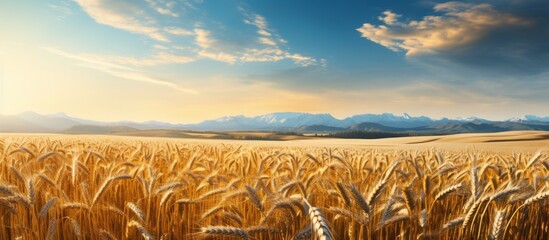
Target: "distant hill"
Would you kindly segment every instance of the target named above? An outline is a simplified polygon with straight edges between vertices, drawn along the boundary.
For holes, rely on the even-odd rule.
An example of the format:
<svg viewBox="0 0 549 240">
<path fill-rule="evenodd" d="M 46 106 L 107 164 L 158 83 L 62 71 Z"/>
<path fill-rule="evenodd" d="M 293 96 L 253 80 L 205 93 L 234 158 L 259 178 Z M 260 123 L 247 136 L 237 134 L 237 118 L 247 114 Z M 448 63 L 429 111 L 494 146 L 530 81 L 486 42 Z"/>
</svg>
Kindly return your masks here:
<svg viewBox="0 0 549 240">
<path fill-rule="evenodd" d="M 549 131 L 549 125 L 532 125 L 510 122 L 481 122 L 475 121 L 473 122 L 455 122 L 439 124 L 423 127 L 411 129 L 407 130 L 410 132 L 415 132 L 438 133 L 442 134 L 465 133 L 484 133 L 499 132 L 508 131 L 531 130 L 540 130 Z"/>
<path fill-rule="evenodd" d="M 344 131 L 348 130 L 346 128 L 336 127 L 321 125 L 309 125 L 305 126 L 302 126 L 294 129 L 296 130 L 293 131 L 302 133 L 315 132 L 335 132 Z"/>
<path fill-rule="evenodd" d="M 64 113 L 46 114 L 40 114 L 32 112 L 25 112 L 18 115 L 8 116 L 0 116 L 0 132 L 49 132 L 72 133 L 104 133 L 145 130 L 208 131 L 226 132 L 233 131 L 269 131 L 307 133 L 327 133 L 353 131 L 402 133 L 433 134 L 445 134 L 475 132 L 493 132 L 523 130 L 542 130 L 549 131 L 549 117 L 541 117 L 528 115 L 503 121 L 492 121 L 476 117 L 449 119 L 450 118 L 434 119 L 424 116 L 412 116 L 408 114 L 396 115 L 388 113 L 378 114 L 361 114 L 341 119 L 334 118 L 332 115 L 324 113 L 318 114 L 295 112 L 278 112 L 255 116 L 228 116 L 192 124 L 174 124 L 156 121 L 139 122 L 127 121 L 107 122 L 95 121 L 72 117 Z"/>
<path fill-rule="evenodd" d="M 499 127 L 492 123 L 472 122 L 453 122 L 449 123 L 434 124 L 430 126 L 412 129 L 408 130 L 415 132 L 428 132 L 448 134 L 451 133 L 466 133 L 475 132 L 480 133 L 495 132 L 508 131 L 505 128 Z"/>
<path fill-rule="evenodd" d="M 321 126 L 341 128 L 347 128 L 353 125 L 365 122 L 375 123 L 392 127 L 400 127 L 404 128 L 426 126 L 441 121 L 446 121 L 446 119 L 442 120 L 434 120 L 424 116 L 417 117 L 413 117 L 407 114 L 400 116 L 387 113 L 381 114 L 366 114 L 356 115 L 343 119 L 337 119 L 329 114 L 317 114 L 294 112 L 278 112 L 252 117 L 247 117 L 242 115 L 222 117 L 217 119 L 204 121 L 196 124 L 190 124 L 184 125 L 187 129 L 204 130 L 222 130 L 226 131 L 245 130 L 295 130 L 305 126 Z"/>
<path fill-rule="evenodd" d="M 357 131 L 379 132 L 404 132 L 408 130 L 407 128 L 400 128 L 385 126 L 380 124 L 367 122 L 363 122 L 365 123 L 355 124 L 350 126 L 346 130 Z"/>
<path fill-rule="evenodd" d="M 37 126 L 39 126 L 45 129 L 49 129 L 55 131 L 60 131 L 71 127 L 77 125 L 82 124 L 81 122 L 74 120 L 69 117 L 65 115 L 58 114 L 46 115 L 42 115 L 32 112 L 25 112 L 18 115 L 17 116 L 22 119 Z"/>
<path fill-rule="evenodd" d="M 443 123 L 437 123 L 427 126 L 412 128 L 397 128 L 385 126 L 375 123 L 362 123 L 353 125 L 347 128 L 343 131 L 333 132 L 326 136 L 328 137 L 345 138 L 363 138 L 368 139 L 392 137 L 412 136 L 431 135 L 442 135 L 462 133 L 490 133 L 510 131 L 523 131 L 527 130 L 534 131 L 549 131 L 549 123 L 542 122 L 538 122 L 535 124 L 525 124 L 518 122 L 505 121 L 503 122 L 496 122 L 478 119 L 467 122 L 454 121 L 456 120 Z"/>
<path fill-rule="evenodd" d="M 372 139 L 387 138 L 404 137 L 411 136 L 411 134 L 407 133 L 401 133 L 385 132 L 381 132 L 373 131 L 375 132 L 363 131 L 347 131 L 343 132 L 337 132 L 332 134 L 326 135 L 324 136 L 329 137 L 340 138 L 361 139 Z"/>
<path fill-rule="evenodd" d="M 439 122 L 447 122 L 449 119 L 445 119 L 435 120 L 425 116 L 413 117 L 406 113 L 401 116 L 394 115 L 389 113 L 385 113 L 381 114 L 364 114 L 356 115 L 343 119 L 342 121 L 346 127 L 354 125 L 367 122 L 368 123 L 376 123 L 384 126 L 400 128 L 409 128 L 425 126 L 433 124 Z"/>
<path fill-rule="evenodd" d="M 493 125 L 510 130 L 516 131 L 521 130 L 538 130 L 549 131 L 549 123 L 545 122 L 535 122 L 523 123 L 509 122 L 505 121 L 507 122 L 497 122 Z"/>
<path fill-rule="evenodd" d="M 37 132 L 41 133 L 52 132 L 52 130 L 32 123 L 25 120 L 17 116 L 8 116 L 0 115 L 0 132 L 18 133 L 28 133 Z"/>
<path fill-rule="evenodd" d="M 105 134 L 123 132 L 128 132 L 136 131 L 140 130 L 135 128 L 124 126 L 107 126 L 85 125 L 78 125 L 69 128 L 63 131 L 63 133 L 78 134 Z"/>
</svg>

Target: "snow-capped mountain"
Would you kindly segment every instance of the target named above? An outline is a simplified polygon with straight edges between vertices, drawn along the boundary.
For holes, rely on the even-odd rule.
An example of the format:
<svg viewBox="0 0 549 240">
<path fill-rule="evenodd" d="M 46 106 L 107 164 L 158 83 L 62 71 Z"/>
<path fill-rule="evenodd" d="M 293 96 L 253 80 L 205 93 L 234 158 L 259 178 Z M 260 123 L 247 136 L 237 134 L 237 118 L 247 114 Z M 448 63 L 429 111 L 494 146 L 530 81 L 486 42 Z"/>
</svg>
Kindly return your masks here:
<svg viewBox="0 0 549 240">
<path fill-rule="evenodd" d="M 298 129 L 332 129 L 329 131 L 365 129 L 409 129 L 406 131 L 443 131 L 452 132 L 459 128 L 466 132 L 479 126 L 485 129 L 521 130 L 540 130 L 549 129 L 549 117 L 542 117 L 531 115 L 527 115 L 503 121 L 492 121 L 476 117 L 448 119 L 450 118 L 434 119 L 424 116 L 412 116 L 408 114 L 396 115 L 388 113 L 378 114 L 364 114 L 356 115 L 342 119 L 338 119 L 327 113 L 316 114 L 297 112 L 279 112 L 256 116 L 249 116 L 239 115 L 222 117 L 193 124 L 174 124 L 156 121 L 138 122 L 127 121 L 109 122 L 95 121 L 71 117 L 63 113 L 49 114 L 44 115 L 32 112 L 25 112 L 18 115 L 6 116 L 0 115 L 0 132 L 62 132 L 76 126 L 92 126 L 109 127 L 113 129 L 125 129 L 125 127 L 141 130 L 157 129 L 215 131 L 235 131 L 239 130 L 258 131 L 301 131 Z"/>
<path fill-rule="evenodd" d="M 525 115 L 523 116 L 509 119 L 506 121 L 517 122 L 549 122 L 549 116 L 543 117 L 538 116 L 534 115 Z"/>
<path fill-rule="evenodd" d="M 287 128 L 292 128 L 297 126 L 312 125 L 320 125 L 337 126 L 341 124 L 340 120 L 335 118 L 329 114 L 313 114 L 307 113 L 285 112 L 280 113 L 275 113 L 254 117 L 253 119 L 259 123 L 264 124 L 271 126 Z"/>
<path fill-rule="evenodd" d="M 184 125 L 190 129 L 203 130 L 286 130 L 302 126 L 311 125 L 320 125 L 333 126 L 337 127 L 342 126 L 343 123 L 329 114 L 316 114 L 293 112 L 281 112 L 277 113 L 274 113 L 252 117 L 247 117 L 242 115 L 222 117 L 217 119 L 204 121 L 197 124 Z"/>
<path fill-rule="evenodd" d="M 476 117 L 458 118 L 452 119 L 446 118 L 438 119 L 434 119 L 424 116 L 412 116 L 406 113 L 400 116 L 388 113 L 378 114 L 366 114 L 356 115 L 342 119 L 338 119 L 327 113 L 317 114 L 294 112 L 279 112 L 263 115 L 248 117 L 243 115 L 222 117 L 217 119 L 204 121 L 200 123 L 183 125 L 184 128 L 195 130 L 222 130 L 226 131 L 243 130 L 293 130 L 301 128 L 305 126 L 324 126 L 330 128 L 348 128 L 357 124 L 368 123 L 377 124 L 388 127 L 397 128 L 415 128 L 452 123 L 464 123 L 483 124 L 498 123 L 498 121 L 492 121 Z M 528 121 L 534 121 L 549 123 L 549 117 L 543 118 L 529 116 Z"/>
<path fill-rule="evenodd" d="M 356 124 L 365 123 L 363 122 L 375 123 L 390 127 L 394 127 L 407 128 L 417 127 L 429 125 L 434 123 L 437 121 L 425 116 L 413 117 L 406 113 L 401 116 L 397 116 L 389 113 L 384 113 L 382 114 L 366 114 L 356 115 L 343 119 L 343 125 L 348 126 Z"/>
<path fill-rule="evenodd" d="M 473 121 L 482 122 L 488 122 L 490 121 L 482 118 L 481 118 L 473 116 L 471 117 L 458 117 L 452 120 L 458 121 L 469 122 L 475 122 Z"/>
</svg>

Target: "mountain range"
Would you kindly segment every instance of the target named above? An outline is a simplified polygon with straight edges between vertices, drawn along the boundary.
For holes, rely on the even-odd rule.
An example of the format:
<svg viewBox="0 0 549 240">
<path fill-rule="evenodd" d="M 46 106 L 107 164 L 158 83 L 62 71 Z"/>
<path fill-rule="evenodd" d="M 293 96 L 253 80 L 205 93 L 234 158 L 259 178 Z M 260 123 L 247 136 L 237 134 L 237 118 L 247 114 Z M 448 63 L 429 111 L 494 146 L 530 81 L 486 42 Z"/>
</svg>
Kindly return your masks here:
<svg viewBox="0 0 549 240">
<path fill-rule="evenodd" d="M 400 116 L 388 113 L 378 114 L 364 114 L 356 115 L 342 119 L 338 119 L 327 113 L 319 114 L 292 112 L 280 112 L 250 117 L 241 115 L 235 116 L 228 116 L 193 124 L 175 124 L 157 121 L 137 122 L 127 121 L 105 122 L 76 118 L 63 113 L 48 114 L 44 115 L 33 112 L 26 112 L 16 115 L 0 115 L 0 132 L 94 133 L 102 133 L 159 129 L 174 130 L 217 131 L 291 131 L 301 133 L 356 131 L 381 132 L 400 132 L 434 134 L 444 134 L 474 132 L 494 132 L 518 130 L 549 130 L 549 117 L 540 117 L 532 115 L 527 115 L 502 121 L 493 121 L 474 117 L 450 119 L 449 118 L 435 119 L 424 116 L 411 116 L 406 113 Z"/>
</svg>

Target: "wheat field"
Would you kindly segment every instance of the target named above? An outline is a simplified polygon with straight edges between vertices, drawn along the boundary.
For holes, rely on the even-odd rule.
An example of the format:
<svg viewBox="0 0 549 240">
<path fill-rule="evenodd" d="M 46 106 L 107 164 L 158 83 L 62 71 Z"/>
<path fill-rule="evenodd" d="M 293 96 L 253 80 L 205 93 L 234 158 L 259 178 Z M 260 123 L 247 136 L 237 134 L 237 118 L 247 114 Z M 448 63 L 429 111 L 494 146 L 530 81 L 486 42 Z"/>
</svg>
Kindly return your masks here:
<svg viewBox="0 0 549 240">
<path fill-rule="evenodd" d="M 191 143 L 156 139 L 134 138 L 41 136 L 20 136 L 16 137 L 0 137 L 0 210 L 3 226 L 0 230 L 0 239 L 549 239 L 549 162 L 547 153 L 499 153 L 480 150 L 452 151 L 429 149 L 409 150 L 349 147 L 272 147 L 213 142 L 209 143 Z"/>
</svg>

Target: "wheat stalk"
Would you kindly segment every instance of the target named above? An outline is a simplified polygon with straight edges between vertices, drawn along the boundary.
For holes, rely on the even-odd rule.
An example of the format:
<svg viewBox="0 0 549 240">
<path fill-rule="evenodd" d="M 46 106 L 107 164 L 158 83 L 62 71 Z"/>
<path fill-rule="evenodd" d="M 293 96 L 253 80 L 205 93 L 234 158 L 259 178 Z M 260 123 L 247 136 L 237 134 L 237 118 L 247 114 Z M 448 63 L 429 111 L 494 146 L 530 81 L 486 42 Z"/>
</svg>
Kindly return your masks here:
<svg viewBox="0 0 549 240">
<path fill-rule="evenodd" d="M 140 222 L 145 222 L 146 215 L 145 214 L 136 204 L 129 202 L 125 204 L 138 218 Z"/>
<path fill-rule="evenodd" d="M 365 214 L 369 214 L 371 210 L 370 207 L 370 206 L 363 196 L 359 191 L 354 185 L 350 185 L 349 187 L 351 191 L 352 196 L 355 201 L 365 213 Z"/>
<path fill-rule="evenodd" d="M 172 196 L 174 192 L 171 188 L 170 190 L 166 191 L 163 195 L 161 199 L 160 204 L 159 204 L 161 207 L 164 206 L 171 196 Z"/>
<path fill-rule="evenodd" d="M 46 202 L 40 211 L 38 215 L 40 217 L 44 217 L 52 206 L 55 204 L 56 200 L 55 196 L 54 198 L 52 198 Z"/>
<path fill-rule="evenodd" d="M 480 199 L 475 202 L 474 203 L 468 211 L 463 222 L 462 228 L 465 229 L 470 223 L 472 221 L 475 214 L 480 207 L 482 203 L 483 203 L 487 200 L 484 198 L 482 199 Z"/>
<path fill-rule="evenodd" d="M 455 184 L 448 187 L 443 190 L 436 195 L 434 202 L 435 202 L 454 192 L 458 190 L 462 187 L 462 184 L 460 182 L 459 184 Z"/>
<path fill-rule="evenodd" d="M 319 208 L 314 207 L 310 207 L 309 210 L 309 216 L 312 223 L 313 231 L 320 240 L 327 240 L 332 239 L 331 237 L 332 235 L 329 226 L 325 217 Z"/>
<path fill-rule="evenodd" d="M 126 233 L 126 237 L 128 237 L 129 233 L 129 229 L 133 228 L 133 227 L 137 228 L 138 231 L 144 239 L 149 240 L 154 240 L 154 236 L 143 226 L 138 222 L 134 220 L 132 220 L 129 224 L 128 222 Z"/>
<path fill-rule="evenodd" d="M 263 206 L 255 189 L 248 185 L 245 186 L 245 187 L 248 194 L 248 197 L 253 204 L 258 210 L 262 212 L 264 211 L 264 207 Z"/>
<path fill-rule="evenodd" d="M 374 203 L 381 193 L 382 191 L 385 187 L 387 183 L 387 179 L 381 179 L 370 192 L 366 200 L 367 205 L 371 207 L 373 203 Z"/>
<path fill-rule="evenodd" d="M 70 219 L 73 230 L 74 233 L 78 240 L 79 239 L 81 238 L 81 230 L 80 225 L 76 220 L 71 218 L 72 219 Z"/>
<path fill-rule="evenodd" d="M 246 229 L 245 230 L 251 235 L 252 235 L 256 233 L 276 233 L 280 232 L 280 230 L 276 228 L 272 227 L 262 226 L 252 226 L 254 227 L 250 227 Z"/>
<path fill-rule="evenodd" d="M 57 231 L 57 220 L 54 218 L 53 218 L 49 221 L 48 228 L 46 238 L 48 240 L 52 240 L 56 239 Z"/>
<path fill-rule="evenodd" d="M 549 189 L 548 191 L 542 192 L 539 193 L 525 200 L 526 201 L 522 204 L 525 206 L 531 205 L 532 204 L 546 199 L 549 198 Z"/>
<path fill-rule="evenodd" d="M 494 218 L 491 232 L 490 239 L 494 240 L 498 240 L 501 239 L 502 231 L 503 230 L 502 227 L 503 222 L 506 216 L 506 210 L 504 209 L 502 210 L 496 210 Z"/>
<path fill-rule="evenodd" d="M 227 236 L 246 238 L 249 238 L 249 232 L 245 230 L 246 229 L 223 226 L 210 226 L 206 227 L 202 227 L 201 230 L 202 233 L 207 235 L 220 236 L 220 237 Z"/>
<path fill-rule="evenodd" d="M 111 233 L 106 230 L 103 229 L 99 229 L 99 235 L 102 239 L 109 240 L 116 240 L 117 238 Z"/>
<path fill-rule="evenodd" d="M 92 208 L 99 199 L 105 192 L 109 185 L 113 182 L 119 180 L 131 179 L 132 177 L 129 175 L 118 175 L 120 176 L 110 177 L 106 180 L 103 183 L 99 188 L 93 198 L 93 199 L 91 204 Z"/>
<path fill-rule="evenodd" d="M 341 182 L 337 181 L 339 182 L 336 183 L 337 189 L 341 197 L 344 201 L 346 205 L 350 207 L 351 205 L 351 201 L 349 196 L 344 186 Z"/>
<path fill-rule="evenodd" d="M 463 216 L 456 218 L 448 222 L 443 225 L 443 230 L 447 230 L 459 226 L 464 223 L 465 219 L 465 217 Z"/>
<path fill-rule="evenodd" d="M 201 219 L 205 219 L 215 214 L 221 210 L 225 209 L 224 208 L 223 206 L 219 205 L 217 206 L 215 206 L 211 208 L 202 214 L 202 215 Z"/>
</svg>

